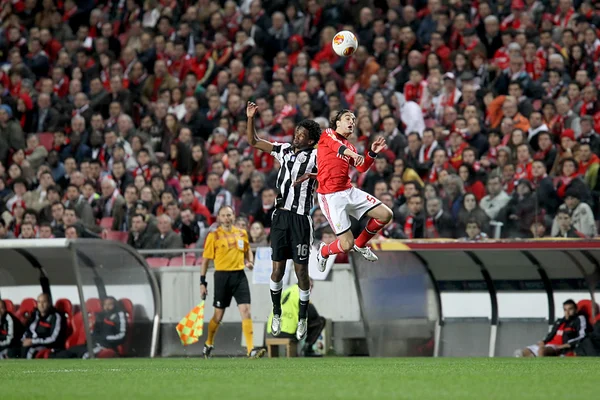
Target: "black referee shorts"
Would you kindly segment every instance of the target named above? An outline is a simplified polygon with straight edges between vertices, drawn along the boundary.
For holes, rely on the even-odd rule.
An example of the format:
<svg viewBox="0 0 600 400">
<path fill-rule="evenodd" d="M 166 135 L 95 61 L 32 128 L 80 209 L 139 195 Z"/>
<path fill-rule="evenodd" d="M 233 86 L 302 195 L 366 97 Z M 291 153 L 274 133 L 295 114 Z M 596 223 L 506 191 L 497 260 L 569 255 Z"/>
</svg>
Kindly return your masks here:
<svg viewBox="0 0 600 400">
<path fill-rule="evenodd" d="M 248 281 L 244 270 L 240 270 L 236 271 L 215 271 L 214 276 L 214 298 L 213 307 L 224 309 L 230 306 L 232 298 L 235 298 L 237 304 L 250 304 L 251 300 L 250 291 Z"/>
<path fill-rule="evenodd" d="M 312 242 L 313 231 L 310 216 L 302 215 L 289 211 L 280 209 L 276 209 L 273 214 L 270 238 L 271 238 L 272 256 L 272 261 L 284 261 L 291 259 L 297 264 L 304 265 L 308 265 L 309 255 Z"/>
</svg>

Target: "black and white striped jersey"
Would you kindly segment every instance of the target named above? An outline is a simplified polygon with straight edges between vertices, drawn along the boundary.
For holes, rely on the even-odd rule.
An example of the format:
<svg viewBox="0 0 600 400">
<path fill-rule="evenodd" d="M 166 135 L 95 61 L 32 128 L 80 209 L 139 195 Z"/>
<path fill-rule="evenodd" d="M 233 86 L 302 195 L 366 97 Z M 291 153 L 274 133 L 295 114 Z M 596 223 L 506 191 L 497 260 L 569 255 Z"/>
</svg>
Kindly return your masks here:
<svg viewBox="0 0 600 400">
<path fill-rule="evenodd" d="M 277 207 L 302 215 L 309 215 L 310 211 L 313 206 L 314 189 L 316 184 L 316 179 L 309 179 L 294 187 L 293 184 L 296 180 L 306 173 L 317 173 L 317 164 L 316 160 L 317 150 L 311 147 L 295 153 L 291 144 L 273 143 L 273 148 L 271 155 L 277 159 L 281 165 L 278 175 L 277 182 L 278 195 L 277 198 Z"/>
</svg>

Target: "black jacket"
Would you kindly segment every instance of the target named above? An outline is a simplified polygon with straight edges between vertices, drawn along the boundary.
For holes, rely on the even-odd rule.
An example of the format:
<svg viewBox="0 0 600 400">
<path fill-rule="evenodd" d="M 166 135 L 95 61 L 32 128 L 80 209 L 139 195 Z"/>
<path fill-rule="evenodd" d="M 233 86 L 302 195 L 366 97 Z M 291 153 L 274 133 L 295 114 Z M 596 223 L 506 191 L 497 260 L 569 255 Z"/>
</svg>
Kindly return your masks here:
<svg viewBox="0 0 600 400">
<path fill-rule="evenodd" d="M 38 310 L 36 310 L 27 325 L 28 326 L 23 337 L 32 339 L 32 346 L 44 346 L 48 348 L 62 349 L 64 346 L 66 338 L 66 318 L 53 308 L 49 311 L 48 316 L 42 317 Z"/>
<path fill-rule="evenodd" d="M 15 317 L 12 313 L 7 312 L 5 315 L 0 318 L 0 351 L 10 348 L 19 348 L 21 344 L 21 339 L 23 335 L 24 329 L 19 319 Z"/>
<path fill-rule="evenodd" d="M 569 320 L 563 318 L 557 319 L 552 328 L 544 340 L 544 343 L 548 343 L 558 334 L 562 334 L 562 344 L 570 344 L 573 348 L 580 341 L 584 339 L 587 329 L 586 317 L 579 315 Z"/>
<path fill-rule="evenodd" d="M 103 312 L 96 313 L 95 319 L 94 330 L 92 334 L 94 342 L 106 348 L 116 349 L 117 346 L 123 343 L 126 337 L 127 327 L 127 320 L 125 312 L 116 309 L 110 312 Z"/>
</svg>

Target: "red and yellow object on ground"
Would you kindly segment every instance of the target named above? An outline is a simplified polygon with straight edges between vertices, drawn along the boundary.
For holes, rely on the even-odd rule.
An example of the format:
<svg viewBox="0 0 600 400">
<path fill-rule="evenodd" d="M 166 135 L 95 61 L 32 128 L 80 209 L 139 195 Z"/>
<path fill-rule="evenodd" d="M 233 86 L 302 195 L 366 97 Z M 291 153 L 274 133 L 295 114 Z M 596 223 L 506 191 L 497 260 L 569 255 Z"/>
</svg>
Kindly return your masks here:
<svg viewBox="0 0 600 400">
<path fill-rule="evenodd" d="M 183 345 L 186 346 L 197 342 L 203 333 L 204 313 L 204 301 L 203 301 L 192 309 L 179 323 L 176 328 L 178 334 Z"/>
</svg>

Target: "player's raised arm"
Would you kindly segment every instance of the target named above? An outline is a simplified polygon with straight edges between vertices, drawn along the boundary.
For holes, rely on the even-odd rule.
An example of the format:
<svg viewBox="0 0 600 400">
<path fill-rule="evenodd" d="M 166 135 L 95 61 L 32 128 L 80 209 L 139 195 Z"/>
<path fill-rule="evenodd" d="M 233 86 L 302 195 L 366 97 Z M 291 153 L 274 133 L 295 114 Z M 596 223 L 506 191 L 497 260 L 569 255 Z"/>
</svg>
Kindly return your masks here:
<svg viewBox="0 0 600 400">
<path fill-rule="evenodd" d="M 327 129 L 323 134 L 323 139 L 322 143 L 329 147 L 330 149 L 339 154 L 351 158 L 353 161 L 352 165 L 358 167 L 364 163 L 364 157 L 358 154 L 351 150 L 345 145 L 335 137 L 333 130 Z"/>
<path fill-rule="evenodd" d="M 367 151 L 364 161 L 361 165 L 355 165 L 355 166 L 359 172 L 365 172 L 369 170 L 375 159 L 379 153 L 387 148 L 386 140 L 380 136 L 371 144 L 371 149 Z"/>
<path fill-rule="evenodd" d="M 246 111 L 248 120 L 247 123 L 247 139 L 249 143 L 252 147 L 256 148 L 265 152 L 271 153 L 273 150 L 273 144 L 265 140 L 259 138 L 256 131 L 255 126 L 255 118 L 258 107 L 255 103 L 248 102 Z"/>
</svg>

